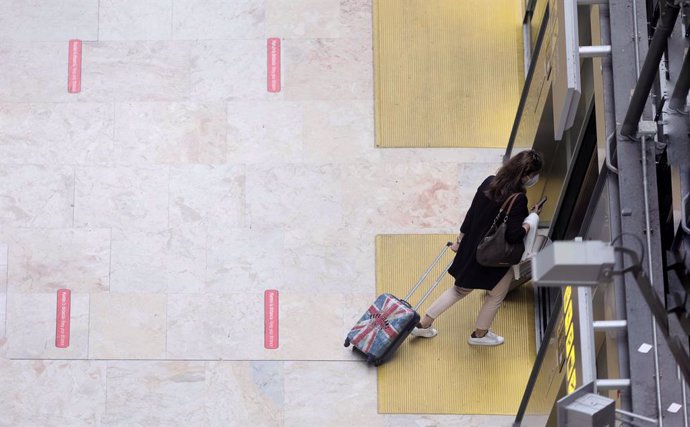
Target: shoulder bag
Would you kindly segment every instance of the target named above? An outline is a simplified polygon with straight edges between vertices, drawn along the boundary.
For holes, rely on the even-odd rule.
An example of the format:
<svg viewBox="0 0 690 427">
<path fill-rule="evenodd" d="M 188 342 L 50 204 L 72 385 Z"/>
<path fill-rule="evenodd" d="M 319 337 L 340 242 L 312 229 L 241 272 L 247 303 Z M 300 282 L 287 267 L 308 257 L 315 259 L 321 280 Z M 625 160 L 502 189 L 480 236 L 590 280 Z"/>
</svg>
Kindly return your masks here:
<svg viewBox="0 0 690 427">
<path fill-rule="evenodd" d="M 505 238 L 508 217 L 514 203 L 520 193 L 514 193 L 505 200 L 500 209 L 491 226 L 479 243 L 476 253 L 476 260 L 481 265 L 489 267 L 508 267 L 518 263 L 520 261 L 525 249 L 524 243 L 522 240 L 518 243 L 508 243 Z"/>
</svg>

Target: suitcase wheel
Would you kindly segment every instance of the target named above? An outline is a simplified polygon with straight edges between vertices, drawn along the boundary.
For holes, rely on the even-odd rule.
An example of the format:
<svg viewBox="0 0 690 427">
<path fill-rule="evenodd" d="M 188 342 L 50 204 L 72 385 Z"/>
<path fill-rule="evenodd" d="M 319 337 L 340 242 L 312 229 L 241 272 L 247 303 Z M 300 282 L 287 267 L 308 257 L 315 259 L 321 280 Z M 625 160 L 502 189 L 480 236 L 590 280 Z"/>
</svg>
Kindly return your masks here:
<svg viewBox="0 0 690 427">
<path fill-rule="evenodd" d="M 345 347 L 349 347 L 350 345 L 350 339 L 348 338 L 346 338 L 344 344 Z"/>
</svg>

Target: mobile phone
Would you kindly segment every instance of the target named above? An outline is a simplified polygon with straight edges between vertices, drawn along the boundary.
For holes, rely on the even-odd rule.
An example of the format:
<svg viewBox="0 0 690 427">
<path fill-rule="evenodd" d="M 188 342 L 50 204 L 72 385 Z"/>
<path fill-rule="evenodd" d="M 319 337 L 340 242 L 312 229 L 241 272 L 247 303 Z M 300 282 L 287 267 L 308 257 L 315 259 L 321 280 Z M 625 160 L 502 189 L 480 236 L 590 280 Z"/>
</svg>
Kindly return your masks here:
<svg viewBox="0 0 690 427">
<path fill-rule="evenodd" d="M 543 206 L 547 200 L 547 196 L 543 196 L 542 198 L 535 206 L 538 211 L 542 209 Z"/>
</svg>

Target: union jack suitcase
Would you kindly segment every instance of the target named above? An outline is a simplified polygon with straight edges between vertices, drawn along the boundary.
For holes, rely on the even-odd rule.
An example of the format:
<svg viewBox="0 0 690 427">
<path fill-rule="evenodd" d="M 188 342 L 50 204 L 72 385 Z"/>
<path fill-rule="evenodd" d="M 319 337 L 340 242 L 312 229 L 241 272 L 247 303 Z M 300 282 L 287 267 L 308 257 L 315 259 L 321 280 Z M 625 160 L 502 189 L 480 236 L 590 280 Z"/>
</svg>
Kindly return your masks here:
<svg viewBox="0 0 690 427">
<path fill-rule="evenodd" d="M 452 243 L 448 242 L 444 248 L 414 286 L 402 300 L 389 293 L 380 294 L 374 302 L 363 315 L 347 335 L 344 345 L 348 348 L 351 343 L 354 351 L 360 353 L 366 358 L 368 364 L 379 365 L 390 359 L 414 328 L 420 322 L 420 316 L 416 311 L 441 281 L 450 266 L 450 262 L 414 308 L 407 301 L 426 278 L 433 268 L 443 256 Z"/>
</svg>

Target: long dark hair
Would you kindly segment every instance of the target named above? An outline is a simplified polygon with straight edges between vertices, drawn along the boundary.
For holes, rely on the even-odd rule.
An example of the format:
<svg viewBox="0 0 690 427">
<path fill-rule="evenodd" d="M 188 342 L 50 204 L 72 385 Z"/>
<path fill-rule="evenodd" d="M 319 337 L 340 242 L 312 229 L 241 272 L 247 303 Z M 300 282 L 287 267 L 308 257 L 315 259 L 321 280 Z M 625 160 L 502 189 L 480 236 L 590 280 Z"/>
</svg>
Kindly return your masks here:
<svg viewBox="0 0 690 427">
<path fill-rule="evenodd" d="M 525 177 L 540 171 L 543 165 L 542 155 L 538 152 L 534 150 L 527 150 L 517 154 L 510 159 L 501 167 L 485 192 L 487 197 L 497 202 L 502 201 L 510 195 L 517 192 L 525 192 L 524 184 L 522 180 Z"/>
</svg>

